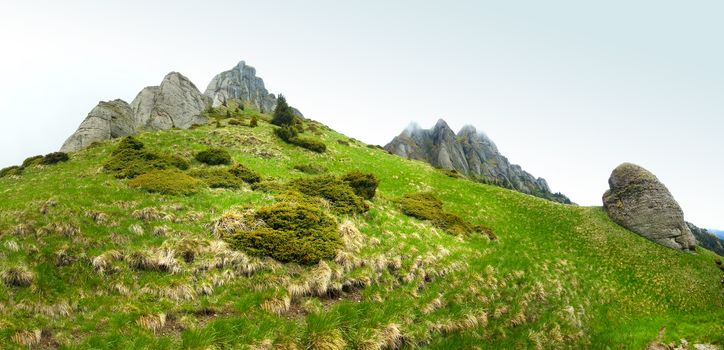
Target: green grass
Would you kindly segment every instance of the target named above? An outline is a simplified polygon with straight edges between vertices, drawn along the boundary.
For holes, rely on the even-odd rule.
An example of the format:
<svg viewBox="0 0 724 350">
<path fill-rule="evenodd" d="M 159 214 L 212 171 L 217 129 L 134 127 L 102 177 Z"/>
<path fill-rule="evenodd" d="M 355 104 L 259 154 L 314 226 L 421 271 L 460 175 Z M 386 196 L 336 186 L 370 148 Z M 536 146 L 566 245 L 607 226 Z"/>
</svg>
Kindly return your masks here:
<svg viewBox="0 0 724 350">
<path fill-rule="evenodd" d="M 247 107 L 231 116 L 244 123 L 229 126 L 227 117 L 198 128 L 141 133 L 137 137 L 150 152 L 174 155 L 189 161 L 199 152 L 213 147 L 226 149 L 234 161 L 261 175 L 264 181 L 283 183 L 311 176 L 293 169 L 296 164 L 312 164 L 329 169 L 329 175 L 340 176 L 353 171 L 372 172 L 380 181 L 374 200 L 368 201 L 368 212 L 344 216 L 330 206 L 323 209 L 339 223 L 344 247 L 335 259 L 311 266 L 284 264 L 230 249 L 214 234 L 213 223 L 226 214 L 275 204 L 275 194 L 253 190 L 244 182 L 237 188 L 204 188 L 192 195 L 167 195 L 144 192 L 102 170 L 120 140 L 109 141 L 70 155 L 71 160 L 50 166 L 30 165 L 19 175 L 0 178 L 0 271 L 26 267 L 34 275 L 29 287 L 0 284 L 0 348 L 27 348 L 17 341 L 71 349 L 181 349 L 269 347 L 306 349 L 315 346 L 362 348 L 550 348 L 641 349 L 666 326 L 665 340 L 722 343 L 724 308 L 720 271 L 711 252 L 699 248 L 698 254 L 684 254 L 652 243 L 612 223 L 600 208 L 562 205 L 509 190 L 451 177 L 425 164 L 389 155 L 318 125 L 313 137 L 327 145 L 326 153 L 319 154 L 285 143 L 275 136 L 268 117 Z M 445 210 L 463 218 L 472 225 L 487 225 L 499 238 L 493 242 L 483 235 L 454 236 L 401 212 L 397 202 L 407 193 L 430 192 L 442 201 Z M 151 258 L 155 268 L 139 269 L 128 264 L 141 253 Z M 244 126 L 253 115 L 260 120 L 257 128 Z M 69 264 L 55 264 L 60 253 L 69 258 Z M 203 164 L 192 162 L 190 172 L 204 168 Z M 147 322 L 166 315 L 162 325 Z M 172 266 L 158 264 L 170 256 Z M 123 256 L 111 258 L 114 249 Z M 190 263 L 183 257 L 193 251 Z"/>
</svg>

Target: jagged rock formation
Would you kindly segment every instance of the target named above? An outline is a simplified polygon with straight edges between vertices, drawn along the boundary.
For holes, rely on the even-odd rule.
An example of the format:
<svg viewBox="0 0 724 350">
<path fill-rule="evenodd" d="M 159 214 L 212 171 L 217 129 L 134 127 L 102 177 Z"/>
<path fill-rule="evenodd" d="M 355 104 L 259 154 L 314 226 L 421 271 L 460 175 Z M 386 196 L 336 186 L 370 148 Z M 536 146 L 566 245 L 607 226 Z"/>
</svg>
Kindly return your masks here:
<svg viewBox="0 0 724 350">
<path fill-rule="evenodd" d="M 193 125 L 207 122 L 206 118 L 202 116 L 203 109 L 210 103 L 209 98 L 201 94 L 194 84 L 178 72 L 172 72 L 166 75 L 159 86 L 146 87 L 135 98 L 130 105 L 124 101 L 119 99 L 107 102 L 101 102 L 91 111 L 75 133 L 68 138 L 61 148 L 63 152 L 75 151 L 86 147 L 92 143 L 118 137 L 132 135 L 142 130 L 160 130 L 174 128 L 188 128 Z"/>
<path fill-rule="evenodd" d="M 724 257 L 724 239 L 722 239 L 713 233 L 706 229 L 700 228 L 693 224 L 687 221 L 687 225 L 694 236 L 696 240 L 698 245 L 705 248 L 710 250 Z"/>
<path fill-rule="evenodd" d="M 263 112 L 268 112 L 273 111 L 276 105 L 276 98 L 274 94 L 269 93 L 265 87 L 262 79 L 256 76 L 256 71 L 254 67 L 246 65 L 245 61 L 241 61 L 233 68 L 216 75 L 209 84 L 204 94 L 210 97 L 214 106 L 221 105 L 223 101 L 234 99 L 240 100 L 249 103 L 257 109 Z"/>
<path fill-rule="evenodd" d="M 261 78 L 256 77 L 256 70 L 241 60 L 233 69 L 220 73 L 214 77 L 203 95 L 192 82 L 180 73 L 172 72 L 166 75 L 159 86 L 150 86 L 142 89 L 130 105 L 121 99 L 105 102 L 100 102 L 88 115 L 74 134 L 69 137 L 60 149 L 65 152 L 80 150 L 95 142 L 134 134 L 142 130 L 162 130 L 176 127 L 186 129 L 193 125 L 206 123 L 207 119 L 202 113 L 208 105 L 218 106 L 224 101 L 234 99 L 247 104 L 263 112 L 272 112 L 277 104 L 277 97 L 267 91 Z M 295 114 L 302 117 L 301 111 L 294 109 Z"/>
<path fill-rule="evenodd" d="M 384 147 L 387 151 L 405 158 L 420 160 L 430 163 L 434 166 L 450 170 L 455 170 L 470 177 L 486 182 L 501 185 L 525 193 L 564 203 L 570 203 L 570 199 L 559 193 L 552 193 L 545 179 L 535 177 L 522 169 L 519 165 L 511 164 L 498 150 L 495 144 L 485 134 L 477 132 L 473 126 L 465 126 L 456 135 L 444 120 L 440 119 L 432 129 L 423 129 L 414 124 L 410 126 Z"/>
<path fill-rule="evenodd" d="M 610 188 L 603 196 L 604 209 L 613 221 L 642 236 L 661 245 L 684 251 L 695 250 L 696 240 L 684 220 L 683 213 L 680 207 L 668 190 L 652 173 L 637 165 L 629 163 L 623 163 L 614 170 L 609 179 Z"/>
</svg>

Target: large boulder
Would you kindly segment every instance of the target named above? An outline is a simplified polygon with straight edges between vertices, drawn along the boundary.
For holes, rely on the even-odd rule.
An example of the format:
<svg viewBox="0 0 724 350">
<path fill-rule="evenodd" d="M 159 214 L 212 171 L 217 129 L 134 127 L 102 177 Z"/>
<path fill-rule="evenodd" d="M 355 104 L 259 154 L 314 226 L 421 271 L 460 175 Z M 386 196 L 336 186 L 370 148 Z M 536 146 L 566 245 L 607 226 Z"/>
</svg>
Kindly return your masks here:
<svg viewBox="0 0 724 350">
<path fill-rule="evenodd" d="M 185 129 L 193 125 L 206 123 L 207 119 L 201 114 L 210 102 L 208 98 L 202 94 L 190 80 L 178 72 L 172 72 L 166 75 L 159 86 L 146 87 L 138 94 L 131 104 L 131 108 L 134 113 L 134 121 L 136 129 L 157 130 L 169 129 L 175 127 Z"/>
<path fill-rule="evenodd" d="M 69 152 L 79 150 L 84 148 L 95 142 L 106 140 L 113 138 L 131 135 L 135 132 L 135 127 L 133 121 L 133 112 L 128 103 L 122 100 L 119 99 L 111 101 L 99 102 L 97 106 L 93 108 L 78 128 L 76 132 L 67 139 L 61 148 L 61 152 Z"/>
<path fill-rule="evenodd" d="M 625 163 L 618 166 L 612 173 L 609 179 L 610 188 L 603 196 L 604 209 L 613 221 L 630 230 L 652 241 L 667 247 L 684 251 L 694 251 L 696 244 L 696 240 L 685 222 L 682 210 L 669 191 L 652 173 L 637 165 Z"/>
</svg>

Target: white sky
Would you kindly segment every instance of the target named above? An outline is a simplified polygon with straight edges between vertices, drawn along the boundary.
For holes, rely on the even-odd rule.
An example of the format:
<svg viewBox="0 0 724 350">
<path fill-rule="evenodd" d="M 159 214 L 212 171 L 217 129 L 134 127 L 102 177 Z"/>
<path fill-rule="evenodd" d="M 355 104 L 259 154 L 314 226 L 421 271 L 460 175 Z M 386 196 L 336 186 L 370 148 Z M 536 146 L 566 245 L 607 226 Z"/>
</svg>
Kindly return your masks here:
<svg viewBox="0 0 724 350">
<path fill-rule="evenodd" d="M 456 130 L 469 123 L 488 134 L 508 158 L 533 174 L 546 178 L 554 191 L 560 191 L 583 205 L 600 205 L 610 171 L 622 161 L 636 162 L 652 171 L 668 186 L 685 211 L 686 219 L 700 226 L 724 228 L 724 146 L 719 138 L 724 132 L 724 3 L 720 1 L 608 1 L 595 3 L 576 1 L 129 1 L 0 1 L 0 167 L 18 163 L 28 156 L 56 151 L 98 101 L 120 98 L 130 102 L 145 85 L 157 85 L 168 71 L 178 71 L 187 76 L 203 91 L 213 76 L 243 60 L 255 67 L 271 92 L 282 93 L 307 116 L 363 141 L 384 145 L 413 120 L 428 128 L 441 116 Z"/>
</svg>

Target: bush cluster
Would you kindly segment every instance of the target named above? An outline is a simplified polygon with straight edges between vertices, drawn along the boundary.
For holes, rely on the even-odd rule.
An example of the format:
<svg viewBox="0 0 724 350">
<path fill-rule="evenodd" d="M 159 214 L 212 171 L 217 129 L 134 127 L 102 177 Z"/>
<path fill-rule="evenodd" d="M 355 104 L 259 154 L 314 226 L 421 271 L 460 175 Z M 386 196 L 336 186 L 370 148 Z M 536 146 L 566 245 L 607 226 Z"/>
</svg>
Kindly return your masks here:
<svg viewBox="0 0 724 350">
<path fill-rule="evenodd" d="M 461 235 L 483 230 L 483 225 L 476 228 L 457 215 L 447 212 L 443 210 L 443 203 L 431 193 L 410 193 L 403 196 L 399 201 L 403 213 L 409 216 L 424 220 L 428 220 L 435 226 L 452 234 Z M 480 232 L 486 234 L 488 232 Z"/>
<path fill-rule="evenodd" d="M 23 167 L 17 166 L 12 166 L 1 169 L 0 170 L 0 178 L 11 176 L 21 175 L 23 171 Z"/>
<path fill-rule="evenodd" d="M 0 169 L 0 178 L 8 176 L 18 176 L 22 174 L 25 168 L 37 165 L 52 165 L 60 162 L 64 162 L 69 160 L 68 154 L 63 152 L 54 152 L 44 156 L 40 155 L 35 156 L 27 158 L 23 161 L 22 165 L 18 166 L 12 166 Z"/>
<path fill-rule="evenodd" d="M 237 178 L 247 183 L 252 184 L 257 183 L 261 181 L 261 176 L 254 171 L 241 164 L 236 164 L 230 169 L 228 171 Z"/>
<path fill-rule="evenodd" d="M 105 170 L 114 174 L 116 178 L 134 178 L 139 175 L 153 171 L 174 168 L 185 170 L 189 168 L 189 164 L 182 158 L 175 156 L 168 156 L 155 153 L 145 149 L 144 144 L 131 136 L 128 136 L 122 140 L 117 148 L 112 152 L 112 156 L 104 165 Z"/>
<path fill-rule="evenodd" d="M 234 247 L 244 250 L 253 255 L 264 256 L 269 256 L 281 262 L 293 262 L 307 265 L 314 264 L 323 259 L 328 260 L 335 258 L 337 249 L 342 245 L 335 220 L 318 208 L 307 203 L 280 202 L 270 206 L 264 207 L 254 214 L 254 219 L 265 223 L 249 230 L 239 230 L 224 238 Z"/>
<path fill-rule="evenodd" d="M 165 169 L 163 170 L 156 170 L 140 175 L 129 181 L 129 186 L 141 189 L 147 192 L 174 195 L 187 195 L 195 193 L 201 188 L 202 182 L 176 169 Z"/>
<path fill-rule="evenodd" d="M 210 168 L 208 169 L 197 169 L 189 172 L 189 175 L 206 183 L 211 188 L 232 188 L 234 189 L 239 188 L 243 185 L 243 181 L 226 169 L 216 168 Z"/>
<path fill-rule="evenodd" d="M 285 125 L 275 130 L 276 135 L 281 139 L 289 144 L 293 144 L 312 151 L 318 153 L 324 153 L 326 150 L 326 146 L 323 142 L 307 137 L 299 136 L 297 131 L 294 126 Z"/>
<path fill-rule="evenodd" d="M 294 170 L 295 169 L 304 173 L 315 175 L 322 174 L 328 172 L 327 168 L 323 166 L 315 164 L 299 164 L 294 166 Z"/>
<path fill-rule="evenodd" d="M 231 164 L 232 160 L 230 154 L 226 150 L 219 148 L 211 148 L 200 152 L 195 155 L 195 159 L 200 162 L 209 165 L 226 165 Z"/>
<path fill-rule="evenodd" d="M 335 211 L 346 214 L 362 213 L 367 211 L 368 207 L 346 182 L 334 176 L 328 175 L 315 176 L 317 177 L 303 178 L 293 180 L 290 184 L 291 189 L 295 190 L 305 195 L 315 197 L 320 197 L 330 202 Z"/>
<path fill-rule="evenodd" d="M 42 162 L 43 165 L 49 165 L 56 164 L 62 162 L 68 161 L 69 157 L 67 153 L 63 152 L 54 152 L 44 156 Z"/>
<path fill-rule="evenodd" d="M 31 166 L 38 165 L 43 163 L 44 156 L 40 155 L 36 155 L 38 156 L 29 157 L 25 159 L 20 167 L 22 168 L 26 168 Z"/>
<path fill-rule="evenodd" d="M 375 175 L 370 173 L 363 173 L 358 171 L 354 171 L 347 174 L 342 177 L 342 180 L 346 182 L 353 190 L 357 195 L 365 199 L 370 200 L 374 198 L 379 181 Z"/>
</svg>

